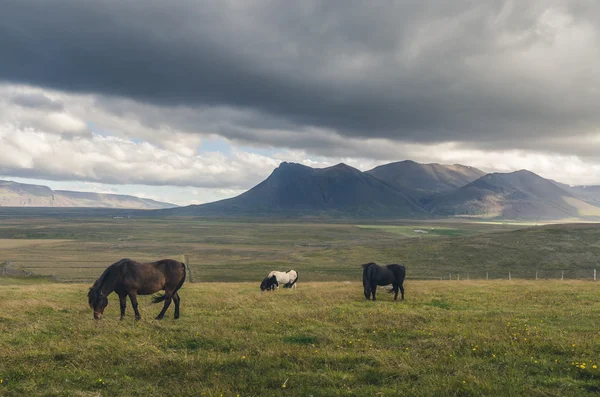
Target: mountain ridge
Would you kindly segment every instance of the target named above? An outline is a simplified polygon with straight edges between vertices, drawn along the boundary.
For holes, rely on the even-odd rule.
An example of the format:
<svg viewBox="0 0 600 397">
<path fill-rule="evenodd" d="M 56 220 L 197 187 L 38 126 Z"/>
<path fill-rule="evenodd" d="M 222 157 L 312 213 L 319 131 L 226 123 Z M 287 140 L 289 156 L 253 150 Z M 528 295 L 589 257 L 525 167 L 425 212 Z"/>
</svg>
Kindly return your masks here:
<svg viewBox="0 0 600 397">
<path fill-rule="evenodd" d="M 79 207 L 86 208 L 145 209 L 150 210 L 176 207 L 176 205 L 129 195 L 73 191 L 67 190 L 55 190 L 43 185 L 27 184 L 4 180 L 0 180 L 0 206 L 9 207 L 68 207 L 75 208 Z"/>
<path fill-rule="evenodd" d="M 298 163 L 282 162 L 264 181 L 236 197 L 209 203 L 159 211 L 165 215 L 219 216 L 325 216 L 352 218 L 390 218 L 421 219 L 458 216 L 491 219 L 562 219 L 589 218 L 600 219 L 600 207 L 580 198 L 576 189 L 568 191 L 557 184 L 527 170 L 521 170 L 510 173 L 495 173 L 487 174 L 477 168 L 461 165 L 421 164 L 408 160 L 378 166 L 364 172 L 343 163 L 324 168 L 312 168 Z"/>
</svg>

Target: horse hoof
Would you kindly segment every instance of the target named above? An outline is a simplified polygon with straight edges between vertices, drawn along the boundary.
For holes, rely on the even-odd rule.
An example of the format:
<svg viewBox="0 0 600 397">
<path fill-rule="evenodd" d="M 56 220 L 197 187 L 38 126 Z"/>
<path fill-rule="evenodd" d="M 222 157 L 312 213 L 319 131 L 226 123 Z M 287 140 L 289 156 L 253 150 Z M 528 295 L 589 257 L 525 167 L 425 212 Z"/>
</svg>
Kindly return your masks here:
<svg viewBox="0 0 600 397">
<path fill-rule="evenodd" d="M 162 320 L 164 318 L 162 316 L 158 316 L 154 319 L 158 320 Z"/>
</svg>

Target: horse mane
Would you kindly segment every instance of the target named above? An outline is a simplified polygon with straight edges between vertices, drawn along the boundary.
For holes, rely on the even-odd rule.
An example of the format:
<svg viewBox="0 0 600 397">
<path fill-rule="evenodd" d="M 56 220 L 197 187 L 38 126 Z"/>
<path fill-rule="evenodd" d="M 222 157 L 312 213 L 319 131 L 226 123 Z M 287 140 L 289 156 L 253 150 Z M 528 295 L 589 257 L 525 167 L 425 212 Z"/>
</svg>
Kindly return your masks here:
<svg viewBox="0 0 600 397">
<path fill-rule="evenodd" d="M 114 263 L 106 268 L 102 274 L 94 283 L 88 292 L 88 302 L 92 309 L 101 298 L 101 291 L 104 284 L 109 275 L 113 273 L 114 268 L 123 263 L 127 261 L 132 261 L 128 258 L 124 258 Z"/>
</svg>

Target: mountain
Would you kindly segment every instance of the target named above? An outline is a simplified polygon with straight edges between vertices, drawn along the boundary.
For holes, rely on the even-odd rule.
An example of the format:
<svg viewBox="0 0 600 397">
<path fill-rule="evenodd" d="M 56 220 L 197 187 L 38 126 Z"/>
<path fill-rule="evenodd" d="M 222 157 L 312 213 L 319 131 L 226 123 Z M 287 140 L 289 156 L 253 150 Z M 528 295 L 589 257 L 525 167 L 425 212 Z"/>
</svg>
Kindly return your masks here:
<svg viewBox="0 0 600 397">
<path fill-rule="evenodd" d="M 9 181 L 0 180 L 0 206 L 7 207 L 81 207 L 114 208 L 157 209 L 176 207 L 174 204 L 160 202 L 153 200 L 124 195 L 82 192 L 59 190 L 54 191 L 48 187 L 39 185 L 25 184 Z"/>
<path fill-rule="evenodd" d="M 412 197 L 367 173 L 362 172 L 343 163 L 327 168 L 317 169 L 298 164 L 283 162 L 272 173 L 268 178 L 248 191 L 236 197 L 208 204 L 198 205 L 160 211 L 164 215 L 277 215 L 281 216 L 326 215 L 350 217 L 428 217 L 427 213 Z"/>
<path fill-rule="evenodd" d="M 379 166 L 366 172 L 367 173 L 387 183 L 398 190 L 402 190 L 413 197 L 418 199 L 438 193 L 445 192 L 461 187 L 485 175 L 485 173 L 477 168 L 460 165 L 422 164 L 407 160 L 406 161 L 396 162 Z"/>
<path fill-rule="evenodd" d="M 588 186 L 573 186 L 553 181 L 556 184 L 564 190 L 568 192 L 573 196 L 591 205 L 600 206 L 600 186 L 596 185 Z"/>
<path fill-rule="evenodd" d="M 577 218 L 589 216 L 600 216 L 600 209 L 576 197 L 550 180 L 545 179 L 527 170 L 523 170 L 510 173 L 496 173 L 488 174 L 464 186 L 450 192 L 442 193 L 434 197 L 425 207 L 432 213 L 442 216 L 474 216 L 488 218 L 523 219 L 556 219 Z"/>
</svg>

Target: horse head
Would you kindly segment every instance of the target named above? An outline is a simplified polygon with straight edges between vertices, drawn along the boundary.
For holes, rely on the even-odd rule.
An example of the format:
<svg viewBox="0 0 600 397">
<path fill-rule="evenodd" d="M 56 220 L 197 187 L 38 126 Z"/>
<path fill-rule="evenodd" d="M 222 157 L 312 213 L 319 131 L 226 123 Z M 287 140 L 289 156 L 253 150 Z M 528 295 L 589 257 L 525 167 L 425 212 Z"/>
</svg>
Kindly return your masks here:
<svg viewBox="0 0 600 397">
<path fill-rule="evenodd" d="M 261 291 L 265 291 L 268 287 L 269 280 L 268 277 L 265 277 L 262 281 L 260 285 L 260 287 Z"/>
<path fill-rule="evenodd" d="M 89 306 L 93 309 L 94 313 L 94 319 L 100 320 L 107 305 L 108 305 L 108 301 L 107 297 L 102 294 L 99 288 L 91 287 L 88 293 L 88 298 Z"/>
</svg>

